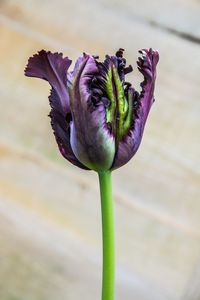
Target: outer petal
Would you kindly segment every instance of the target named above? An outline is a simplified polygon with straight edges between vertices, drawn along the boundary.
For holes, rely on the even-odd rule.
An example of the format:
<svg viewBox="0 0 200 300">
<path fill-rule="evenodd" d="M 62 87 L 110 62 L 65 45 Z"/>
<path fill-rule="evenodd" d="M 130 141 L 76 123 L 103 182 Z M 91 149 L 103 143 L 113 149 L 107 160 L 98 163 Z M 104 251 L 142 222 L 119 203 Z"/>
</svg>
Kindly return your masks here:
<svg viewBox="0 0 200 300">
<path fill-rule="evenodd" d="M 70 111 L 69 106 L 69 97 L 66 86 L 67 86 L 67 70 L 71 64 L 71 60 L 66 57 L 64 59 L 62 53 L 55 53 L 47 52 L 44 50 L 42 50 L 29 59 L 27 66 L 25 70 L 25 75 L 31 77 L 35 77 L 43 79 L 49 82 L 51 86 L 55 89 L 59 97 L 59 101 L 60 101 L 64 111 L 66 113 Z"/>
<path fill-rule="evenodd" d="M 144 78 L 144 80 L 141 84 L 142 90 L 140 97 L 141 106 L 139 110 L 139 119 L 141 119 L 142 125 L 142 129 L 145 129 L 144 128 L 148 114 L 150 110 L 151 106 L 155 100 L 154 97 L 154 92 L 156 76 L 156 66 L 159 60 L 159 55 L 157 51 L 153 50 L 150 48 L 149 50 L 145 49 L 141 51 L 138 51 L 142 54 L 142 58 L 139 58 L 138 62 L 138 67 L 139 71 L 143 74 Z"/>
<path fill-rule="evenodd" d="M 52 107 L 51 111 L 49 115 L 51 119 L 51 124 L 59 149 L 62 155 L 69 161 L 73 164 L 83 169 L 87 169 L 88 171 L 88 168 L 81 163 L 76 157 L 73 152 L 70 143 L 70 114 L 66 116 L 63 112 L 63 110 L 60 104 L 57 93 L 53 88 L 49 97 L 50 103 Z"/>
<path fill-rule="evenodd" d="M 98 171 L 109 169 L 113 162 L 115 151 L 115 142 L 114 138 L 110 133 L 106 123 L 105 108 L 103 102 L 100 101 L 97 106 L 93 104 L 91 98 L 91 93 L 89 85 L 93 77 L 99 73 L 98 69 L 96 65 L 95 59 L 91 56 L 85 54 L 80 58 L 79 58 L 73 73 L 73 80 L 70 86 L 70 99 L 72 114 L 71 133 L 70 138 L 72 149 L 76 156 L 83 164 L 92 169 Z"/>
<path fill-rule="evenodd" d="M 136 152 L 141 142 L 142 137 L 146 120 L 152 104 L 154 101 L 154 91 L 156 75 L 156 66 L 159 59 L 159 55 L 157 51 L 150 49 L 146 49 L 139 51 L 142 55 L 142 58 L 139 58 L 138 62 L 138 67 L 139 71 L 143 74 L 144 80 L 141 84 L 142 90 L 139 96 L 139 106 L 136 114 L 136 118 L 133 120 L 133 124 L 132 128 L 128 131 L 127 135 L 119 142 L 115 158 L 112 169 L 116 169 L 125 164 L 129 161 Z"/>
<path fill-rule="evenodd" d="M 74 155 L 70 145 L 69 129 L 70 117 L 71 114 L 70 111 L 69 97 L 67 89 L 67 71 L 71 63 L 71 60 L 62 57 L 62 54 L 47 52 L 43 50 L 29 59 L 25 72 L 25 76 L 35 77 L 43 79 L 49 82 L 52 87 L 50 96 L 49 97 L 51 108 L 52 108 L 50 114 L 51 119 L 51 123 L 58 146 L 62 155 L 72 163 L 84 169 L 88 169 L 80 163 Z"/>
</svg>

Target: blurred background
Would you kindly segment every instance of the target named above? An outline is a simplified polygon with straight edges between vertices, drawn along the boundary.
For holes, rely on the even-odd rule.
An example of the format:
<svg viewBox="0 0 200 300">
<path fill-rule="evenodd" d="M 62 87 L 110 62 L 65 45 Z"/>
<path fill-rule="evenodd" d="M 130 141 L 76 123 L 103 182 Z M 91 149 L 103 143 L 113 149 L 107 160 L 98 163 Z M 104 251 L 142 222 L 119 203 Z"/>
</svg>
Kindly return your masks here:
<svg viewBox="0 0 200 300">
<path fill-rule="evenodd" d="M 103 57 L 106 53 L 113 54 L 120 46 L 126 49 L 127 64 L 133 64 L 134 72 L 127 77 L 138 88 L 142 77 L 137 73 L 136 61 L 139 49 L 152 47 L 158 49 L 160 53 L 155 95 L 156 101 L 150 113 L 141 147 L 133 160 L 127 165 L 113 173 L 113 185 L 116 215 L 116 235 L 117 257 L 116 299 L 133 300 L 200 300 L 200 294 L 200 74 L 200 0 L 139 0 L 99 0 L 59 0 L 55 1 L 23 0 L 0 0 L 0 300 L 61 300 L 100 299 L 101 287 L 101 227 L 100 204 L 97 176 L 94 172 L 85 172 L 68 163 L 60 155 L 50 126 L 48 96 L 50 87 L 43 81 L 24 77 L 23 72 L 29 56 L 41 49 L 62 52 L 74 60 L 83 51 Z"/>
</svg>

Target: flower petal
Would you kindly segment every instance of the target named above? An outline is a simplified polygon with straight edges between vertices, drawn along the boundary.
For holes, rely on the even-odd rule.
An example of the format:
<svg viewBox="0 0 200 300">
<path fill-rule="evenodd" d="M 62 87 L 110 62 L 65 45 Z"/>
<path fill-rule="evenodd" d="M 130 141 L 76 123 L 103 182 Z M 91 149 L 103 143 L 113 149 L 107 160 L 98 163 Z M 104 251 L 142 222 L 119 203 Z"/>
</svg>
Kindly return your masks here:
<svg viewBox="0 0 200 300">
<path fill-rule="evenodd" d="M 92 101 L 92 97 L 90 87 L 90 82 L 94 76 L 98 75 L 98 70 L 94 57 L 84 54 L 79 58 L 74 70 L 72 83 L 69 87 L 70 93 L 70 101 L 72 113 L 71 132 L 70 140 L 73 151 L 78 159 L 86 166 L 94 170 L 99 171 L 109 169 L 112 165 L 115 152 L 115 141 L 113 135 L 110 134 L 106 121 L 106 116 L 104 103 L 101 101 L 95 105 Z"/>
<path fill-rule="evenodd" d="M 139 58 L 137 63 L 139 71 L 143 74 L 144 78 L 144 80 L 141 84 L 142 90 L 140 94 L 139 98 L 141 105 L 140 109 L 139 110 L 139 117 L 142 121 L 142 126 L 144 130 L 144 128 L 148 114 L 150 110 L 151 106 L 155 100 L 154 97 L 154 91 L 156 76 L 156 66 L 159 60 L 159 55 L 157 51 L 150 48 L 151 49 L 144 49 L 138 52 L 142 54 L 142 58 Z"/>
<path fill-rule="evenodd" d="M 83 169 L 87 169 L 88 171 L 88 168 L 83 165 L 76 157 L 73 152 L 70 143 L 70 123 L 71 113 L 66 116 L 63 112 L 62 106 L 60 104 L 57 93 L 53 88 L 49 97 L 49 100 L 52 108 L 50 113 L 49 115 L 51 119 L 51 125 L 61 154 L 69 161 L 73 164 Z"/>
<path fill-rule="evenodd" d="M 120 167 L 128 162 L 136 152 L 141 142 L 142 137 L 146 120 L 152 104 L 154 101 L 154 91 L 156 75 L 156 66 L 159 59 L 159 55 L 157 51 L 150 49 L 146 49 L 139 51 L 142 55 L 142 58 L 139 58 L 138 63 L 138 67 L 139 71 L 143 74 L 144 80 L 141 84 L 142 90 L 137 100 L 138 104 L 137 111 L 133 111 L 134 113 L 133 123 L 130 129 L 124 138 L 120 141 L 119 141 L 117 150 L 113 165 L 112 170 Z M 135 98 L 138 94 L 133 93 L 133 103 Z"/>
<path fill-rule="evenodd" d="M 47 52 L 43 50 L 29 59 L 25 72 L 25 76 L 35 77 L 43 79 L 49 82 L 52 87 L 51 92 L 49 98 L 51 109 L 50 115 L 51 121 L 51 125 L 53 129 L 56 140 L 60 151 L 63 156 L 72 163 L 77 166 L 84 169 L 89 169 L 78 161 L 73 152 L 70 145 L 70 125 L 69 127 L 71 111 L 70 110 L 69 97 L 67 87 L 67 71 L 71 63 L 71 60 L 62 57 L 62 54 Z"/>
<path fill-rule="evenodd" d="M 54 88 L 58 95 L 58 99 L 62 106 L 65 113 L 70 112 L 69 103 L 69 97 L 67 89 L 67 71 L 72 62 L 67 57 L 63 58 L 62 53 L 51 53 L 50 51 L 46 52 L 45 50 L 42 50 L 29 59 L 27 66 L 25 70 L 25 75 L 31 77 L 35 77 L 43 79 L 49 82 L 50 85 Z"/>
</svg>

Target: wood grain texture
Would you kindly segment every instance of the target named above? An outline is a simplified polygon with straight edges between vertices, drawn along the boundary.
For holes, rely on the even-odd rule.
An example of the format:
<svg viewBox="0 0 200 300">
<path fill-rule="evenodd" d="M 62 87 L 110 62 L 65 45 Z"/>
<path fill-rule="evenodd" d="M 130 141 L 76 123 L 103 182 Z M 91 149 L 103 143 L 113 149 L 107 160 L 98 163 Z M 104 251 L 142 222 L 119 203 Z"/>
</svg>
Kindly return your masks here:
<svg viewBox="0 0 200 300">
<path fill-rule="evenodd" d="M 0 299 L 5 300 L 17 299 L 24 300 L 58 300 L 99 299 L 101 285 L 101 244 L 100 205 L 98 191 L 97 176 L 92 172 L 84 172 L 64 161 L 58 152 L 47 116 L 49 109 L 47 98 L 50 88 L 43 82 L 24 77 L 23 70 L 29 56 L 42 48 L 62 52 L 74 59 L 83 51 L 94 54 L 111 53 L 120 47 L 126 48 L 127 62 L 133 64 L 134 72 L 128 78 L 138 87 L 141 79 L 136 70 L 137 50 L 144 47 L 152 47 L 159 50 L 161 59 L 159 64 L 155 103 L 148 120 L 142 144 L 138 153 L 130 163 L 114 173 L 114 194 L 116 206 L 117 246 L 117 299 L 158 300 L 200 300 L 199 280 L 200 242 L 200 66 L 200 46 L 198 42 L 200 35 L 200 2 L 196 0 L 140 1 L 117 1 L 68 0 L 50 1 L 29 0 L 25 1 L 4 0 L 0 2 L 0 139 Z M 187 37 L 195 37 L 195 41 Z"/>
</svg>

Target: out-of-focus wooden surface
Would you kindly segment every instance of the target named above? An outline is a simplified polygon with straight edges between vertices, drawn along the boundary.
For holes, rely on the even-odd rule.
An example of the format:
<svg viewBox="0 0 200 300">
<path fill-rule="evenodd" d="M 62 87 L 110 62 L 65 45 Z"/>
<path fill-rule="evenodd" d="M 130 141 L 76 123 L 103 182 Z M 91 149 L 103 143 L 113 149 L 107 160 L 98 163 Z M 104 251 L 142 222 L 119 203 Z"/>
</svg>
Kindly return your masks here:
<svg viewBox="0 0 200 300">
<path fill-rule="evenodd" d="M 35 0 L 0 0 L 0 208 L 0 300 L 57 300 L 100 299 L 101 281 L 101 247 L 100 206 L 96 173 L 82 171 L 67 162 L 59 155 L 47 116 L 49 109 L 47 98 L 49 93 L 49 87 L 45 82 L 23 77 L 23 70 L 29 56 L 43 48 L 55 51 L 60 51 L 74 59 L 83 51 L 102 56 L 106 53 L 111 54 L 120 47 L 126 48 L 127 61 L 135 67 L 134 73 L 128 77 L 138 88 L 140 79 L 136 67 L 137 50 L 144 47 L 152 47 L 158 49 L 160 53 L 156 91 L 156 101 L 149 116 L 142 144 L 136 156 L 130 163 L 113 174 L 113 179 L 116 214 L 117 256 L 117 280 L 116 299 L 133 300 L 200 300 L 200 294 L 200 88 L 200 1 L 190 0 L 145 1 L 119 0 L 82 1 L 74 0 L 43 1 Z"/>
</svg>

